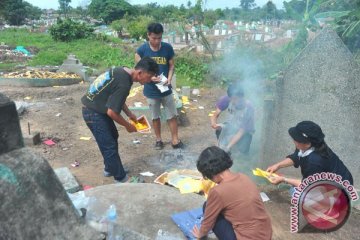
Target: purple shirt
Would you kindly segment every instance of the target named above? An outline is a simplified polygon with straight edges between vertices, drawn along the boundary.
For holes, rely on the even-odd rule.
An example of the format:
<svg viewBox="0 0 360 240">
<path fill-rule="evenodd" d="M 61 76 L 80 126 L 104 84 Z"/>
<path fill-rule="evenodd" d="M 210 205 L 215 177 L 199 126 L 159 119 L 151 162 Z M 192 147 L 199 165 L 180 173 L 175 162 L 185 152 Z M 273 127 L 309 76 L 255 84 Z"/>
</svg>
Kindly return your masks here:
<svg viewBox="0 0 360 240">
<path fill-rule="evenodd" d="M 231 113 L 231 117 L 228 122 L 230 122 L 238 126 L 239 130 L 241 127 L 245 132 L 252 133 L 255 131 L 254 122 L 254 109 L 251 103 L 252 102 L 246 101 L 245 104 L 245 108 L 241 109 L 237 109 L 236 107 L 231 104 L 230 97 L 226 96 L 222 96 L 217 102 L 216 107 L 222 111 L 224 111 L 228 108 L 230 115 Z"/>
</svg>

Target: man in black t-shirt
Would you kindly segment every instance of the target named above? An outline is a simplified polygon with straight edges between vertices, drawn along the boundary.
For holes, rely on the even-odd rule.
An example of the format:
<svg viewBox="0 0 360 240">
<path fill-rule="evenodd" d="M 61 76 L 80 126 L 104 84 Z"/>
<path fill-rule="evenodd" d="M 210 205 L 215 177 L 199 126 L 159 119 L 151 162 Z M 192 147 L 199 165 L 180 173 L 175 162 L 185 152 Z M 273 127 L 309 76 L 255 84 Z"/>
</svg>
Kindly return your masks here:
<svg viewBox="0 0 360 240">
<path fill-rule="evenodd" d="M 130 111 L 125 103 L 126 99 L 129 94 L 133 82 L 138 82 L 143 85 L 150 82 L 152 77 L 158 74 L 159 69 L 157 63 L 148 57 L 142 59 L 137 64 L 134 69 L 123 67 L 116 67 L 109 70 L 99 76 L 90 86 L 87 92 L 81 99 L 84 106 L 82 110 L 83 117 L 85 121 L 95 138 L 104 160 L 104 176 L 113 176 L 117 182 L 126 182 L 128 178 L 123 167 L 118 150 L 118 132 L 116 127 L 114 121 L 125 127 L 129 133 L 137 131 L 135 127 L 122 117 L 120 113 L 123 111 L 131 120 L 136 121 L 137 117 Z"/>
</svg>

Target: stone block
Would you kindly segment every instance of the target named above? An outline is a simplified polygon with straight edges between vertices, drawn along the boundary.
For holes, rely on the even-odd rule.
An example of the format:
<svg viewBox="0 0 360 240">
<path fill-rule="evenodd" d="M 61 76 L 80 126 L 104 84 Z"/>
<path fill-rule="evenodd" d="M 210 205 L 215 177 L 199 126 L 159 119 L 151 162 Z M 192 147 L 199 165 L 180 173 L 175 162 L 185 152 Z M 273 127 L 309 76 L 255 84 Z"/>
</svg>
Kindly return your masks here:
<svg viewBox="0 0 360 240">
<path fill-rule="evenodd" d="M 68 193 L 74 193 L 80 190 L 81 188 L 81 187 L 75 178 L 67 167 L 62 167 L 64 168 L 59 168 L 54 170 L 56 175 L 60 181 L 64 188 Z"/>
<path fill-rule="evenodd" d="M 4 95 L 0 93 L 0 154 L 2 154 L 24 146 L 18 115 L 15 103 L 8 98 Z"/>
</svg>

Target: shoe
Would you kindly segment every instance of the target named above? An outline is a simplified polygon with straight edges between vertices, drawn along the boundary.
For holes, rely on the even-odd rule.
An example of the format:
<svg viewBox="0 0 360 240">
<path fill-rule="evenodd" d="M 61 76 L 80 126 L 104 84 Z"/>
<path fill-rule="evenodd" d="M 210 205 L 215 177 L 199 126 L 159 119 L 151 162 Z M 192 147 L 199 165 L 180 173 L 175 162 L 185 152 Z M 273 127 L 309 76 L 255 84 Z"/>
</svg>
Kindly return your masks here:
<svg viewBox="0 0 360 240">
<path fill-rule="evenodd" d="M 161 141 L 156 141 L 155 148 L 157 150 L 162 150 L 164 147 L 164 145 L 162 141 L 160 140 Z"/>
<path fill-rule="evenodd" d="M 115 179 L 115 183 L 129 183 L 130 181 L 130 179 L 128 175 L 127 175 L 121 180 L 119 180 Z"/>
<path fill-rule="evenodd" d="M 180 141 L 176 144 L 172 144 L 173 149 L 182 149 L 186 146 L 181 142 L 183 141 L 178 140 Z"/>
<path fill-rule="evenodd" d="M 106 177 L 112 177 L 113 175 L 109 172 L 105 170 L 103 172 L 103 176 Z M 130 173 L 129 172 L 129 169 L 125 167 L 123 167 L 126 174 Z"/>
</svg>

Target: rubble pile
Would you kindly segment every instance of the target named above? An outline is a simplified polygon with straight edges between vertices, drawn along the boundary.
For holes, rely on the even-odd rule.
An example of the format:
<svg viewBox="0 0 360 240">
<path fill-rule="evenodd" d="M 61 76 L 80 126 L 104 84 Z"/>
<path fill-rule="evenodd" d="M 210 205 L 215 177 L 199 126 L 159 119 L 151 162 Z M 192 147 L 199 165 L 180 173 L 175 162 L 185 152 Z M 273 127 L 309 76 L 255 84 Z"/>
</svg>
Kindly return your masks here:
<svg viewBox="0 0 360 240">
<path fill-rule="evenodd" d="M 3 62 L 23 62 L 27 60 L 32 57 L 26 55 L 25 53 L 18 51 L 17 51 L 6 45 L 0 45 L 0 61 Z"/>
<path fill-rule="evenodd" d="M 57 72 L 43 71 L 30 70 L 30 71 L 22 71 L 13 72 L 6 74 L 5 74 L 1 77 L 8 78 L 43 78 L 50 79 L 48 78 L 57 79 L 71 78 L 73 79 L 78 78 L 82 78 L 78 75 L 73 73 Z"/>
</svg>

